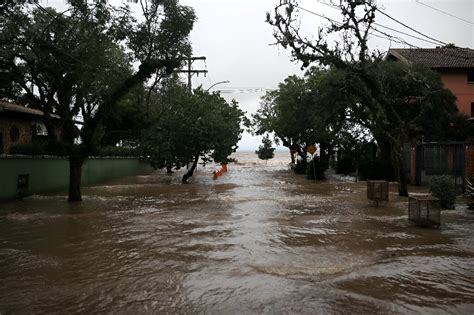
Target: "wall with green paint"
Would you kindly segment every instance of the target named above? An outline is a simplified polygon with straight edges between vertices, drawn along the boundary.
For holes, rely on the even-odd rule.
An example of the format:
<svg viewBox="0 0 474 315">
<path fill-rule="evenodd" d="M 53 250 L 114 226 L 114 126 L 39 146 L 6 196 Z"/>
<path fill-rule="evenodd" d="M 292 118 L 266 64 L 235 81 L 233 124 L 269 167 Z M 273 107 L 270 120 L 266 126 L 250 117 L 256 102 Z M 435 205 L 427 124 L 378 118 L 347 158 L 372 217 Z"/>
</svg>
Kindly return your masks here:
<svg viewBox="0 0 474 315">
<path fill-rule="evenodd" d="M 27 194 L 44 193 L 65 190 L 67 190 L 69 181 L 69 163 L 67 158 L 59 157 L 31 156 L 6 156 L 0 158 L 0 200 L 16 199 L 19 195 L 17 184 L 19 175 L 28 174 L 29 178 Z M 89 185 L 120 177 L 149 173 L 152 169 L 148 163 L 141 161 L 137 158 L 107 157 L 88 158 L 84 164 L 82 170 L 82 185 Z"/>
</svg>

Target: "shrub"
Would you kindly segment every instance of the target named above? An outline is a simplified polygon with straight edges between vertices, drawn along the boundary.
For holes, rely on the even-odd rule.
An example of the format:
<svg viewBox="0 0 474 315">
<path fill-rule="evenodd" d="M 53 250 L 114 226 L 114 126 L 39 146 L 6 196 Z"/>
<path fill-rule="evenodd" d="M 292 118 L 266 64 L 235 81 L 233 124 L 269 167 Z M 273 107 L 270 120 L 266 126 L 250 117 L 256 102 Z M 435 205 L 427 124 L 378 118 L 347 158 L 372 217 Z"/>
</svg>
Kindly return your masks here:
<svg viewBox="0 0 474 315">
<path fill-rule="evenodd" d="M 440 199 L 441 207 L 448 209 L 454 209 L 456 197 L 455 187 L 454 182 L 450 176 L 445 175 L 441 176 L 433 176 L 429 183 L 430 190 L 432 194 L 436 197 Z"/>
<path fill-rule="evenodd" d="M 307 171 L 307 178 L 310 179 L 315 179 L 315 175 L 317 180 L 324 180 L 325 176 L 324 172 L 328 169 L 329 165 L 329 161 L 324 160 L 320 160 L 316 158 L 313 165 L 313 161 L 308 162 Z M 313 172 L 313 167 L 315 167 L 315 168 Z"/>
<path fill-rule="evenodd" d="M 352 158 L 350 157 L 343 156 L 340 160 L 337 161 L 336 168 L 336 173 L 338 174 L 342 174 L 346 175 L 351 173 L 355 171 L 355 164 Z"/>
<path fill-rule="evenodd" d="M 294 165 L 293 169 L 296 174 L 306 174 L 307 172 L 307 162 L 302 160 L 297 160 L 295 165 Z"/>
<path fill-rule="evenodd" d="M 33 155 L 40 155 L 47 154 L 47 151 L 45 146 L 37 143 L 29 143 L 25 144 L 19 144 L 13 145 L 10 149 L 10 154 L 14 154 Z"/>
<path fill-rule="evenodd" d="M 136 156 L 138 155 L 138 151 L 134 148 L 124 147 L 111 146 L 107 146 L 99 149 L 99 152 L 98 152 L 100 156 L 120 156 L 124 157 L 131 156 Z"/>
</svg>

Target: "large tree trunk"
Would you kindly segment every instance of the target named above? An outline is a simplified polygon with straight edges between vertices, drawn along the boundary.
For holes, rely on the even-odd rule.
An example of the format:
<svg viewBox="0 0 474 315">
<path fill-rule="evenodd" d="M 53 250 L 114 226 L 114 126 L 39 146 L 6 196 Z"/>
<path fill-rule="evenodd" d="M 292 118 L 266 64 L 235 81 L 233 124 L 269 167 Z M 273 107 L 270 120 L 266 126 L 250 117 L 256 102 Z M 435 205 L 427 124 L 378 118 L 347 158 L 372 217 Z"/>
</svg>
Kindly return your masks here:
<svg viewBox="0 0 474 315">
<path fill-rule="evenodd" d="M 82 201 L 81 188 L 81 179 L 82 167 L 84 160 L 83 158 L 71 156 L 69 159 L 70 170 L 69 181 L 69 194 L 68 201 L 73 202 Z"/>
<path fill-rule="evenodd" d="M 182 181 L 183 183 L 187 183 L 187 181 L 191 176 L 192 178 L 195 169 L 196 169 L 199 158 L 199 154 L 198 153 L 195 157 L 195 159 L 191 167 L 185 175 L 183 176 Z"/>
<path fill-rule="evenodd" d="M 407 180 L 404 167 L 403 151 L 399 145 L 393 144 L 392 149 L 392 160 L 395 172 L 396 179 L 398 183 L 399 196 L 401 196 L 408 197 L 408 193 Z"/>
<path fill-rule="evenodd" d="M 403 162 L 398 162 L 400 163 L 396 163 L 394 167 L 395 167 L 398 184 L 399 196 L 409 197 L 408 196 L 408 190 L 406 178 L 404 169 Z"/>
<path fill-rule="evenodd" d="M 382 179 L 390 181 L 399 178 L 396 174 L 393 157 L 392 149 L 392 145 L 390 141 L 386 136 L 379 133 L 377 134 L 374 133 L 374 136 L 377 142 L 377 145 L 379 149 L 380 153 L 378 160 L 382 162 L 381 169 L 377 168 L 375 169 L 377 172 L 373 174 L 367 174 L 369 175 L 367 179 Z"/>
</svg>

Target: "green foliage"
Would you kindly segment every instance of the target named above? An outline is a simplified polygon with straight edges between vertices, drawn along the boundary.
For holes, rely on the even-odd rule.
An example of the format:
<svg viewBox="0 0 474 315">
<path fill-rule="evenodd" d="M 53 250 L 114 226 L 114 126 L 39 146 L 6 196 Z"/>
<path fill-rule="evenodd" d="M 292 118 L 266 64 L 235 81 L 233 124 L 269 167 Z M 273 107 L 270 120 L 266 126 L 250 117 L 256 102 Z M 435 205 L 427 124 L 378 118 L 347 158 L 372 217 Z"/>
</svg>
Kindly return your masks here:
<svg viewBox="0 0 474 315">
<path fill-rule="evenodd" d="M 272 141 L 270 140 L 268 135 L 266 135 L 262 140 L 262 145 L 260 145 L 258 149 L 254 152 L 258 155 L 259 159 L 266 160 L 271 159 L 275 156 L 274 155 L 275 148 L 272 147 Z"/>
<path fill-rule="evenodd" d="M 297 160 L 293 168 L 293 171 L 297 174 L 307 174 L 308 172 L 308 163 L 305 161 L 307 160 Z"/>
<path fill-rule="evenodd" d="M 336 168 L 336 173 L 339 174 L 344 174 L 346 175 L 351 173 L 355 171 L 356 169 L 353 158 L 349 156 L 345 155 L 342 158 L 337 161 Z"/>
<path fill-rule="evenodd" d="M 443 208 L 454 209 L 455 205 L 456 195 L 454 182 L 451 177 L 446 175 L 440 176 L 433 176 L 430 180 L 429 185 L 431 193 L 435 196 L 440 199 L 440 203 Z"/>
<path fill-rule="evenodd" d="M 169 74 L 180 65 L 183 57 L 191 52 L 188 36 L 196 19 L 192 8 L 180 5 L 178 0 L 160 1 L 145 1 L 142 6 L 143 19 L 134 19 L 128 6 L 115 7 L 104 1 L 97 1 L 92 4 L 87 1 L 70 1 L 68 10 L 60 13 L 50 7 L 40 8 L 26 4 L 13 4 L 2 6 L 9 13 L 0 19 L 0 42 L 9 44 L 0 47 L 0 65 L 1 79 L 0 98 L 25 103 L 49 113 L 55 113 L 61 117 L 60 135 L 50 132 L 50 147 L 62 147 L 80 168 L 87 155 L 95 154 L 104 134 L 111 137 L 104 142 L 110 143 L 117 139 L 112 136 L 108 123 L 118 111 L 130 115 L 133 111 L 114 109 L 135 87 L 146 83 L 152 76 L 159 77 Z M 76 198 L 80 199 L 79 178 L 70 182 L 75 184 Z M 47 119 L 45 123 L 50 131 L 52 122 Z M 77 127 L 76 120 L 82 120 L 82 128 Z M 141 117 L 133 117 L 133 121 L 140 121 Z M 124 128 L 120 121 L 117 128 Z M 74 141 L 80 137 L 81 143 Z"/>
<path fill-rule="evenodd" d="M 229 104 L 217 93 L 210 93 L 199 88 L 195 90 L 193 94 L 188 93 L 187 89 L 182 83 L 173 80 L 167 82 L 161 92 L 164 96 L 152 128 L 146 130 L 143 138 L 142 147 L 143 154 L 150 157 L 153 167 L 158 168 L 172 166 L 179 168 L 192 161 L 199 155 L 204 163 L 211 161 L 227 163 L 230 155 L 237 149 L 237 143 L 240 139 L 242 131 L 241 124 L 244 114 L 238 107 L 237 102 L 233 101 Z"/>
<path fill-rule="evenodd" d="M 314 162 L 313 160 L 309 162 L 308 163 L 307 178 L 310 179 L 324 180 L 325 176 L 324 172 L 328 169 L 329 165 L 329 161 L 327 160 L 322 160 L 318 157 L 314 157 Z"/>
<path fill-rule="evenodd" d="M 468 129 L 462 119 L 456 116 L 455 97 L 443 87 L 439 74 L 427 68 L 410 65 L 400 62 L 383 62 L 383 55 L 377 51 L 369 51 L 368 40 L 378 9 L 376 1 L 362 0 L 358 1 L 342 1 L 339 7 L 342 17 L 342 23 L 330 21 L 328 26 L 320 29 L 314 36 L 303 36 L 300 32 L 298 13 L 299 1 L 285 1 L 275 6 L 274 15 L 267 14 L 267 22 L 275 28 L 274 36 L 277 42 L 285 48 L 289 48 L 294 59 L 302 63 L 303 69 L 317 64 L 329 69 L 329 80 L 324 80 L 319 84 L 320 89 L 314 89 L 320 96 L 327 94 L 332 103 L 325 103 L 330 108 L 338 109 L 340 105 L 345 109 L 337 121 L 343 124 L 345 130 L 349 126 L 362 126 L 370 131 L 381 151 L 380 155 L 386 162 L 391 161 L 399 184 L 399 194 L 407 196 L 407 191 L 403 158 L 403 145 L 409 141 L 424 138 L 432 141 L 448 139 L 464 140 L 470 133 L 458 131 Z M 342 40 L 333 44 L 328 43 L 328 38 L 338 34 Z M 333 83 L 324 86 L 324 81 Z M 275 110 L 274 115 L 280 114 Z M 299 121 L 292 121 L 294 125 Z"/>
<path fill-rule="evenodd" d="M 345 114 L 344 103 L 339 102 L 331 92 L 334 81 L 341 80 L 337 73 L 325 69 L 311 68 L 302 79 L 294 75 L 287 78 L 280 84 L 278 90 L 269 92 L 261 98 L 260 107 L 252 117 L 252 122 L 255 134 L 274 133 L 277 141 L 297 152 L 301 160 L 305 160 L 307 155 L 306 149 L 309 145 L 320 144 L 320 158 L 322 167 L 328 167 L 330 156 L 338 134 L 342 127 L 341 119 Z"/>
<path fill-rule="evenodd" d="M 104 146 L 106 147 L 101 147 L 98 152 L 99 157 L 100 156 L 116 156 L 123 157 L 138 156 L 139 154 L 139 150 L 135 148 L 124 147 L 110 146 Z"/>
<path fill-rule="evenodd" d="M 45 145 L 34 143 L 29 143 L 27 144 L 19 144 L 13 145 L 10 149 L 10 154 L 35 155 L 46 155 L 50 154 L 47 150 Z"/>
</svg>

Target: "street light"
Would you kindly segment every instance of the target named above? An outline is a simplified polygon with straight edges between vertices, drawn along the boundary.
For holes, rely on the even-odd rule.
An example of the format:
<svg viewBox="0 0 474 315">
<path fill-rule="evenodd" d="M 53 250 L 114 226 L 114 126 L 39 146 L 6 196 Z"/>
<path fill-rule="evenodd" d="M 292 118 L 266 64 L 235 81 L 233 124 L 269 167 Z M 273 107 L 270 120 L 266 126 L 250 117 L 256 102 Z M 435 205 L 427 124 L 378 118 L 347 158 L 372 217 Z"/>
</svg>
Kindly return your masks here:
<svg viewBox="0 0 474 315">
<path fill-rule="evenodd" d="M 215 83 L 209 87 L 206 91 L 208 91 L 215 86 L 219 84 L 230 83 L 230 81 L 226 80 L 224 81 L 222 81 Z"/>
</svg>

